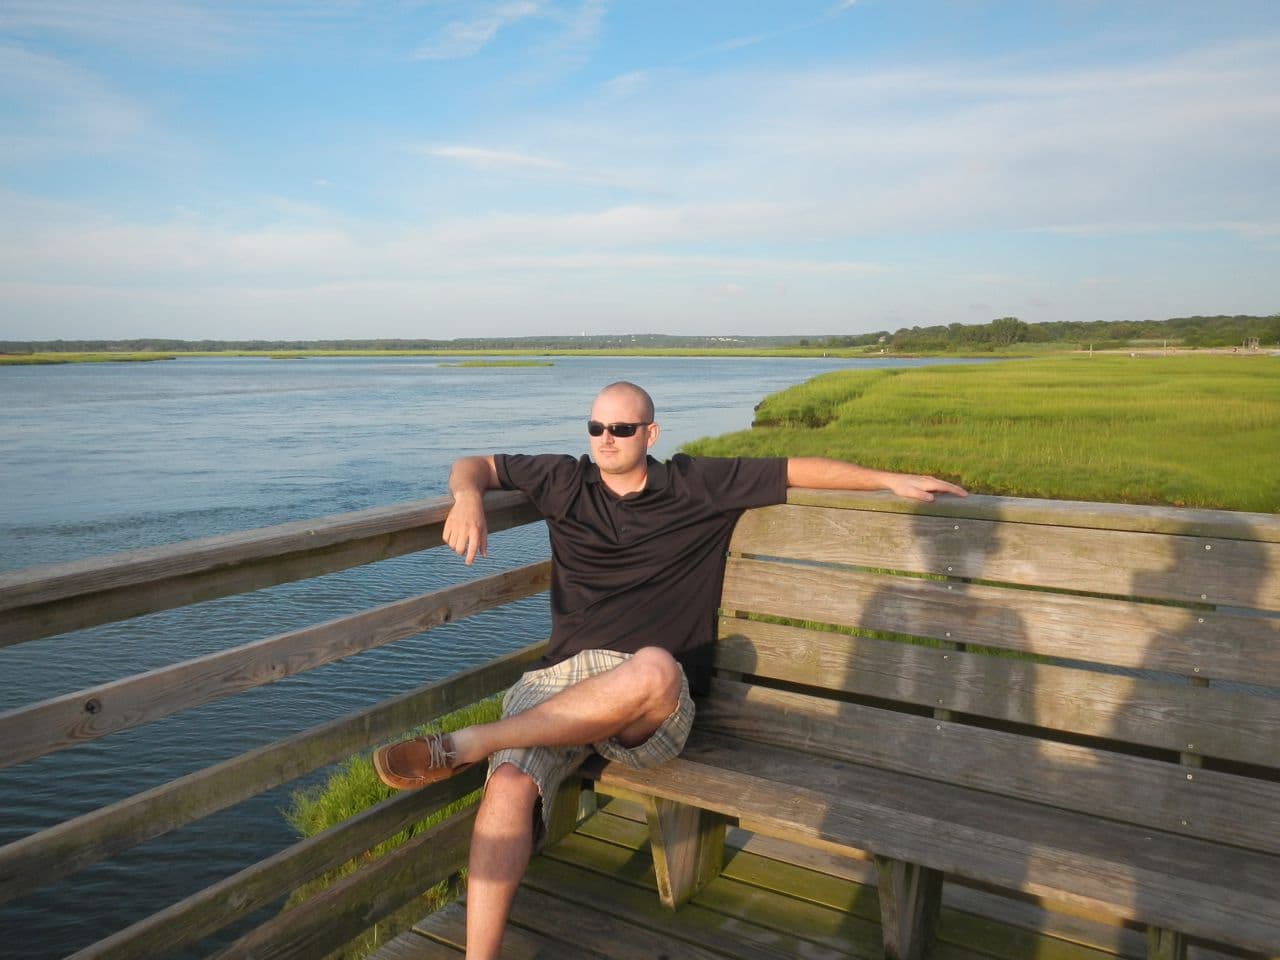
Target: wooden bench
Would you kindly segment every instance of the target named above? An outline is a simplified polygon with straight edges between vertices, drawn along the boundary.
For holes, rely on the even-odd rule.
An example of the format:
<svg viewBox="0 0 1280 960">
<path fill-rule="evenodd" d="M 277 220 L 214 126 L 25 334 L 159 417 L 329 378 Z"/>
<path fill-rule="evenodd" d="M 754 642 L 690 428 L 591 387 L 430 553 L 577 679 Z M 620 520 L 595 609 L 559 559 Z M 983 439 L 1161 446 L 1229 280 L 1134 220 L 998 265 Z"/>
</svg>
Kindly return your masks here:
<svg viewBox="0 0 1280 960">
<path fill-rule="evenodd" d="M 676 907 L 719 873 L 727 824 L 849 855 L 875 856 L 887 958 L 918 958 L 929 950 L 944 880 L 986 887 L 1147 928 L 1148 957 L 1182 958 L 1193 940 L 1264 957 L 1280 951 L 1280 516 L 975 496 L 919 505 L 879 495 L 793 491 L 789 504 L 748 512 L 735 533 L 724 586 L 713 683 L 682 759 L 642 773 L 608 765 L 594 772 L 600 787 L 644 797 L 662 899 Z"/>
</svg>

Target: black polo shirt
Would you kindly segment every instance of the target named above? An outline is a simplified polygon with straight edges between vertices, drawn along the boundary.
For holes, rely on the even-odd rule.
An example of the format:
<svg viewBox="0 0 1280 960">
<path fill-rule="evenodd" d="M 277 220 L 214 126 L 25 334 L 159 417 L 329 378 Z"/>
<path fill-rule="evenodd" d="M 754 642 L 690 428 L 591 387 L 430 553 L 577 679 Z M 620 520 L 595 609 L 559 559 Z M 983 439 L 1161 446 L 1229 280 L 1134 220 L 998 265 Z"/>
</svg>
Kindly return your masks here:
<svg viewBox="0 0 1280 960">
<path fill-rule="evenodd" d="M 728 544 L 735 523 L 744 509 L 786 501 L 786 458 L 693 458 L 679 453 L 663 464 L 649 457 L 646 489 L 621 498 L 609 490 L 589 456 L 498 454 L 494 460 L 502 487 L 524 491 L 548 522 L 553 560 L 551 586 L 552 633 L 545 663 L 550 665 L 592 647 L 632 653 L 644 646 L 661 646 L 682 662 L 695 693 L 705 691 L 709 677 L 711 648 Z"/>
</svg>

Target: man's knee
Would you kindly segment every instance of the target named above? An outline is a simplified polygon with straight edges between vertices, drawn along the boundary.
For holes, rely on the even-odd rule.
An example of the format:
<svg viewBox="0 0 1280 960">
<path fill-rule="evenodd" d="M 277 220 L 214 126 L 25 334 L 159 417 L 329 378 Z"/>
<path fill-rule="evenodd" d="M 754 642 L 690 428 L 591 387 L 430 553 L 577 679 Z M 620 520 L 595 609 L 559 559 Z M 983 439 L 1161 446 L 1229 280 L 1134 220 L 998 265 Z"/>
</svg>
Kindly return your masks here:
<svg viewBox="0 0 1280 960">
<path fill-rule="evenodd" d="M 668 651 L 658 647 L 645 647 L 637 651 L 628 663 L 635 671 L 635 682 L 654 699 L 665 704 L 670 704 L 672 709 L 678 704 L 683 675 L 681 666 Z"/>
<path fill-rule="evenodd" d="M 513 804 L 532 807 L 539 795 L 537 784 L 530 776 L 512 763 L 502 763 L 489 775 L 484 794 L 484 800 L 491 803 Z"/>
</svg>

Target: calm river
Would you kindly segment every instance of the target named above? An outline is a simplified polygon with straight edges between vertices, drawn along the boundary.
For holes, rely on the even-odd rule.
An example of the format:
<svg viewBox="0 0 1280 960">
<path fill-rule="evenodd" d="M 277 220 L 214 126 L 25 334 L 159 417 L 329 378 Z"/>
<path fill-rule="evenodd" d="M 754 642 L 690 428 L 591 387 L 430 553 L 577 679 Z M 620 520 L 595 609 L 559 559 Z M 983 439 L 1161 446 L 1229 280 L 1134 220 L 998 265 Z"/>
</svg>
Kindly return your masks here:
<svg viewBox="0 0 1280 960">
<path fill-rule="evenodd" d="M 685 442 L 750 426 L 753 406 L 766 395 L 835 368 L 913 365 L 922 361 L 758 359 L 556 358 L 552 367 L 452 369 L 434 358 L 344 358 L 292 361 L 195 358 L 149 363 L 0 367 L 0 572 L 445 494 L 448 465 L 462 454 L 496 452 L 586 452 L 585 421 L 593 394 L 612 379 L 634 379 L 654 394 L 663 431 L 656 455 L 667 457 Z M 0 771 L 0 845 L 242 752 L 334 718 L 546 636 L 546 600 L 534 598 L 502 614 L 483 615 L 141 728 Z M 467 579 L 476 573 L 441 549 L 293 584 L 0 650 L 0 712 Z M 134 849 L 0 908 L 0 955 L 27 958 L 62 957 L 294 841 L 280 814 L 292 791 L 320 780 L 321 772 Z M 545 535 L 535 529 L 496 534 L 477 572 L 492 572 L 546 556 Z"/>
</svg>

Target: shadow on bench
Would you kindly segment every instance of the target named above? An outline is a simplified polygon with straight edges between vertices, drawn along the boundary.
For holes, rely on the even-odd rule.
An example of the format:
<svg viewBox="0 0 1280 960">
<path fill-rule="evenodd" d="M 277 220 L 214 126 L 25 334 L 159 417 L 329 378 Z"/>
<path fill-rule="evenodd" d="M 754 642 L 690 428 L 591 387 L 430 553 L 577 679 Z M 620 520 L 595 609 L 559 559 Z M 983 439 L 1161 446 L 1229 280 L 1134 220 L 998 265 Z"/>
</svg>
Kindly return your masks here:
<svg viewBox="0 0 1280 960">
<path fill-rule="evenodd" d="M 1264 515 L 975 497 L 919 506 L 879 496 L 798 492 L 788 505 L 749 512 L 738 525 L 726 574 L 713 684 L 683 758 L 648 772 L 596 764 L 586 775 L 644 798 L 663 902 L 677 907 L 720 872 L 726 823 L 830 851 L 876 856 L 886 957 L 923 958 L 931 945 L 944 876 L 989 885 L 1148 926 L 1148 957 L 1182 959 L 1192 938 L 1267 957 L 1280 950 L 1280 518 Z"/>
</svg>

